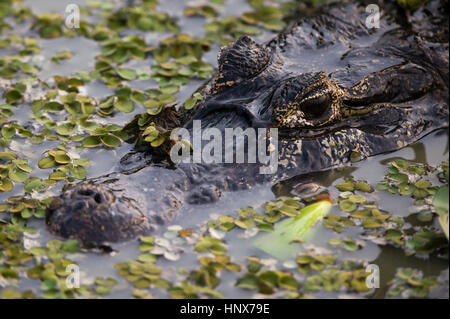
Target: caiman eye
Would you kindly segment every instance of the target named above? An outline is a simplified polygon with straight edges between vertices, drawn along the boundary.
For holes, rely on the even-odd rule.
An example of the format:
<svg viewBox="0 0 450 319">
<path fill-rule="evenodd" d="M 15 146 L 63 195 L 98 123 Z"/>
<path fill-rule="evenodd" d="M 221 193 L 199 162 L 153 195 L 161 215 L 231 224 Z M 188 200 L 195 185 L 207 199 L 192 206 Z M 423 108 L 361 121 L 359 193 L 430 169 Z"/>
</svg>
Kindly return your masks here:
<svg viewBox="0 0 450 319">
<path fill-rule="evenodd" d="M 308 120 L 309 119 L 314 119 L 319 117 L 325 113 L 329 108 L 331 104 L 331 98 L 329 94 L 325 94 L 318 97 L 313 98 L 309 98 L 302 101 L 299 106 L 300 110 L 304 113 Z"/>
</svg>

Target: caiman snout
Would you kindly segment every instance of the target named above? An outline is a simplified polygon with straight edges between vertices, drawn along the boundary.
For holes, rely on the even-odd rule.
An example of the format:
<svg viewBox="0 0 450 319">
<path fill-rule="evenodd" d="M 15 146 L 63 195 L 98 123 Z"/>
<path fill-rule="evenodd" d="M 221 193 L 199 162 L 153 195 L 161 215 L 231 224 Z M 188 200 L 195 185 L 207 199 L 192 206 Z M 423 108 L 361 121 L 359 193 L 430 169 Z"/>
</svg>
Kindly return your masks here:
<svg viewBox="0 0 450 319">
<path fill-rule="evenodd" d="M 88 184 L 86 185 L 77 185 L 66 190 L 58 197 L 52 201 L 47 210 L 46 221 L 49 228 L 50 232 L 65 238 L 76 238 L 86 242 L 90 242 L 98 244 L 106 242 L 116 242 L 132 238 L 139 234 L 150 231 L 152 227 L 149 222 L 137 208 L 133 206 L 129 199 L 121 198 L 114 195 L 112 191 L 102 186 Z"/>
</svg>

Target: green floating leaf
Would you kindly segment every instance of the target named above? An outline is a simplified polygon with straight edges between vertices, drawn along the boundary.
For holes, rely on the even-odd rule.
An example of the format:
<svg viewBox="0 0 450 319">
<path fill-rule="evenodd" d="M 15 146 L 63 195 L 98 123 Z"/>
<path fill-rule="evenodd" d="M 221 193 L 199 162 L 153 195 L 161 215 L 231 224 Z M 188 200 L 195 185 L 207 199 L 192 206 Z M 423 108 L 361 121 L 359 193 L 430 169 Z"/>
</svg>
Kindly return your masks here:
<svg viewBox="0 0 450 319">
<path fill-rule="evenodd" d="M 23 95 L 19 90 L 15 89 L 11 89 L 4 94 L 4 97 L 9 104 L 18 102 L 19 101 L 23 98 Z"/>
<path fill-rule="evenodd" d="M 11 190 L 14 186 L 14 185 L 10 180 L 6 179 L 0 178 L 0 191 L 7 192 Z"/>
<path fill-rule="evenodd" d="M 447 213 L 448 214 L 443 214 L 439 216 L 439 222 L 448 240 L 449 238 L 449 214 Z"/>
<path fill-rule="evenodd" d="M 28 165 L 25 163 L 17 163 L 17 167 L 23 171 L 24 171 L 28 173 L 32 172 L 32 168 Z"/>
<path fill-rule="evenodd" d="M 438 213 L 439 215 L 439 221 L 442 228 L 448 240 L 449 238 L 449 187 L 447 186 L 443 186 L 437 191 L 433 199 L 433 205 Z"/>
<path fill-rule="evenodd" d="M 38 162 L 38 167 L 42 169 L 47 169 L 55 166 L 56 164 L 56 162 L 53 157 L 49 156 L 47 157 L 45 157 Z"/>
<path fill-rule="evenodd" d="M 189 98 L 185 101 L 184 105 L 185 109 L 190 110 L 188 109 L 192 109 L 195 105 L 197 101 L 197 99 L 192 97 L 190 98 Z"/>
<path fill-rule="evenodd" d="M 367 201 L 366 197 L 362 195 L 358 195 L 352 194 L 354 195 L 350 195 L 348 199 L 353 202 L 356 203 L 363 203 Z"/>
<path fill-rule="evenodd" d="M 421 179 L 416 182 L 415 182 L 414 186 L 420 189 L 426 189 L 432 186 L 431 182 L 427 180 Z"/>
<path fill-rule="evenodd" d="M 69 51 L 63 51 L 56 54 L 56 55 L 51 58 L 52 63 L 56 63 L 56 64 L 63 60 L 66 60 L 71 58 L 72 56 L 73 58 L 73 53 Z"/>
<path fill-rule="evenodd" d="M 16 133 L 16 128 L 12 127 L 3 126 L 1 130 L 1 133 L 3 137 L 7 139 L 11 139 Z"/>
<path fill-rule="evenodd" d="M 61 104 L 57 102 L 49 102 L 44 105 L 44 110 L 48 111 L 49 112 L 59 112 L 63 110 L 64 108 L 65 107 Z"/>
<path fill-rule="evenodd" d="M 7 288 L 2 291 L 0 296 L 2 300 L 3 299 L 18 299 L 22 297 L 21 292 L 14 289 L 8 288 Z"/>
<path fill-rule="evenodd" d="M 344 212 L 350 212 L 354 211 L 357 207 L 357 205 L 354 201 L 350 200 L 341 200 L 339 204 L 340 209 Z"/>
<path fill-rule="evenodd" d="M 354 181 L 352 180 L 347 180 L 343 183 L 337 184 L 336 187 L 338 190 L 342 192 L 349 191 L 351 192 L 354 191 L 355 187 Z"/>
<path fill-rule="evenodd" d="M 10 169 L 9 172 L 9 178 L 14 181 L 16 182 L 23 183 L 28 177 L 27 173 L 23 171 L 20 169 Z"/>
<path fill-rule="evenodd" d="M 261 235 L 253 241 L 253 246 L 279 259 L 285 259 L 294 255 L 299 251 L 298 246 L 290 244 L 296 240 L 305 240 L 311 234 L 312 228 L 310 228 L 328 214 L 332 206 L 332 204 L 328 201 L 321 201 L 305 207 L 301 209 L 296 217 L 286 219 L 276 224 L 275 229 L 272 233 Z"/>
<path fill-rule="evenodd" d="M 374 191 L 374 189 L 368 183 L 361 181 L 357 181 L 355 184 L 355 188 L 360 191 L 370 193 Z"/>
<path fill-rule="evenodd" d="M 57 171 L 55 172 L 54 172 L 49 175 L 49 179 L 54 180 L 62 180 L 66 178 L 66 172 L 64 171 Z"/>
<path fill-rule="evenodd" d="M 34 191 L 39 192 L 43 192 L 47 190 L 52 184 L 54 182 L 47 180 L 42 180 L 38 178 L 32 178 L 25 184 L 24 188 L 25 192 L 26 192 L 30 193 Z"/>
<path fill-rule="evenodd" d="M 86 178 L 87 176 L 87 171 L 84 167 L 79 165 L 75 165 L 74 167 L 69 169 L 69 170 L 71 174 L 74 178 L 79 179 L 81 180 Z"/>
<path fill-rule="evenodd" d="M 244 277 L 237 280 L 236 286 L 241 288 L 246 289 L 254 290 L 258 288 L 259 280 L 257 276 L 253 275 L 247 275 Z"/>
<path fill-rule="evenodd" d="M 299 289 L 299 284 L 293 277 L 289 276 L 282 276 L 279 280 L 279 286 L 288 289 L 293 290 L 295 291 Z"/>
<path fill-rule="evenodd" d="M 78 125 L 70 123 L 60 124 L 56 129 L 56 132 L 61 135 L 69 135 L 73 134 Z"/>
<path fill-rule="evenodd" d="M 129 113 L 133 111 L 133 104 L 131 100 L 127 97 L 122 95 L 117 97 L 117 101 L 114 103 L 114 107 L 118 110 L 124 113 Z"/>
<path fill-rule="evenodd" d="M 64 252 L 69 253 L 75 253 L 77 252 L 79 248 L 79 244 L 77 240 L 68 240 L 63 243 L 61 248 Z"/>
<path fill-rule="evenodd" d="M 58 153 L 54 158 L 55 162 L 59 164 L 67 164 L 71 162 L 71 158 L 66 154 Z"/>
<path fill-rule="evenodd" d="M 449 211 L 449 188 L 448 186 L 444 186 L 440 188 L 439 189 L 436 193 L 433 200 L 433 204 L 435 208 L 438 213 L 448 213 Z"/>
<path fill-rule="evenodd" d="M 119 68 L 115 70 L 119 75 L 119 76 L 126 80 L 135 80 L 137 77 L 137 73 L 136 71 L 132 69 L 123 68 Z"/>
<path fill-rule="evenodd" d="M 96 147 L 102 144 L 102 142 L 99 136 L 88 136 L 82 140 L 82 143 L 83 147 L 90 148 Z"/>
<path fill-rule="evenodd" d="M 101 136 L 101 141 L 102 139 L 103 144 L 109 147 L 114 148 L 112 147 L 117 147 L 121 145 L 121 140 L 113 135 L 107 134 L 109 135 Z"/>
<path fill-rule="evenodd" d="M 374 218 L 367 218 L 363 220 L 362 225 L 365 229 L 372 229 L 380 227 L 383 225 L 381 221 Z"/>
<path fill-rule="evenodd" d="M 17 158 L 17 155 L 15 153 L 11 152 L 0 152 L 0 159 L 5 160 L 13 160 Z"/>
<path fill-rule="evenodd" d="M 74 159 L 73 162 L 74 165 L 88 166 L 92 165 L 91 164 L 90 160 L 84 158 L 80 158 L 78 159 Z"/>
</svg>

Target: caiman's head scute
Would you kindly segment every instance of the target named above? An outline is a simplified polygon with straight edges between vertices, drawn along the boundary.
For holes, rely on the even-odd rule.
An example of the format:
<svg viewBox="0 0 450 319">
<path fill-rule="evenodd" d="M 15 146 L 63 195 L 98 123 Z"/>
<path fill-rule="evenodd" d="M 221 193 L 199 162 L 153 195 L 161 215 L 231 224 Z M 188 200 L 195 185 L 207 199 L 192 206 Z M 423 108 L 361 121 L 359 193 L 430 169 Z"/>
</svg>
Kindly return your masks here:
<svg viewBox="0 0 450 319">
<path fill-rule="evenodd" d="M 50 231 L 55 234 L 65 238 L 77 238 L 87 243 L 88 242 L 100 244 L 104 242 L 115 242 L 132 238 L 139 234 L 147 232 L 151 229 L 151 225 L 138 209 L 133 207 L 126 199 L 116 197 L 113 192 L 103 187 L 92 185 L 81 185 L 72 187 L 64 191 L 60 197 L 56 197 L 51 203 L 48 208 L 46 218 L 46 222 Z"/>
<path fill-rule="evenodd" d="M 272 118 L 273 126 L 278 127 L 296 128 L 303 127 L 315 127 L 327 124 L 339 118 L 342 101 L 343 91 L 331 79 L 327 78 L 325 72 L 320 72 L 316 73 L 307 73 L 288 80 L 281 86 L 277 89 L 271 102 L 273 109 Z"/>
<path fill-rule="evenodd" d="M 267 48 L 258 44 L 247 36 L 243 36 L 238 40 L 225 47 L 221 48 L 218 54 L 218 61 L 219 71 L 214 84 L 215 89 L 219 90 L 223 87 L 229 87 L 254 77 L 263 71 L 271 61 L 272 55 L 271 51 Z"/>
</svg>

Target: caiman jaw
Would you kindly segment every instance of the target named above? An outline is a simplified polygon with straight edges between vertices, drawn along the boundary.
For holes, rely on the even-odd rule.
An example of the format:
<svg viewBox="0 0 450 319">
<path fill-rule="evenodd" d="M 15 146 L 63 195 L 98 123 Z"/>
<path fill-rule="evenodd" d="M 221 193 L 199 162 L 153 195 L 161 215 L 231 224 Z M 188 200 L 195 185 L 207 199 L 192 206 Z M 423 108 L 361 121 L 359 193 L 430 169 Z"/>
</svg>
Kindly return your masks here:
<svg viewBox="0 0 450 319">
<path fill-rule="evenodd" d="M 365 115 L 373 112 L 384 107 L 394 107 L 394 104 L 390 103 L 381 103 L 383 102 L 374 103 L 368 99 L 365 104 L 363 100 L 359 102 L 359 106 L 349 106 L 347 101 L 352 101 L 353 97 L 351 93 L 352 88 L 348 89 L 343 89 L 342 101 L 340 109 L 341 117 L 343 119 L 360 116 L 364 116 Z"/>
<path fill-rule="evenodd" d="M 343 119 L 348 118 L 356 116 L 362 116 L 371 113 L 376 110 L 381 108 L 386 104 L 378 103 L 358 108 L 351 108 L 343 104 L 340 111 L 342 120 Z"/>
</svg>

